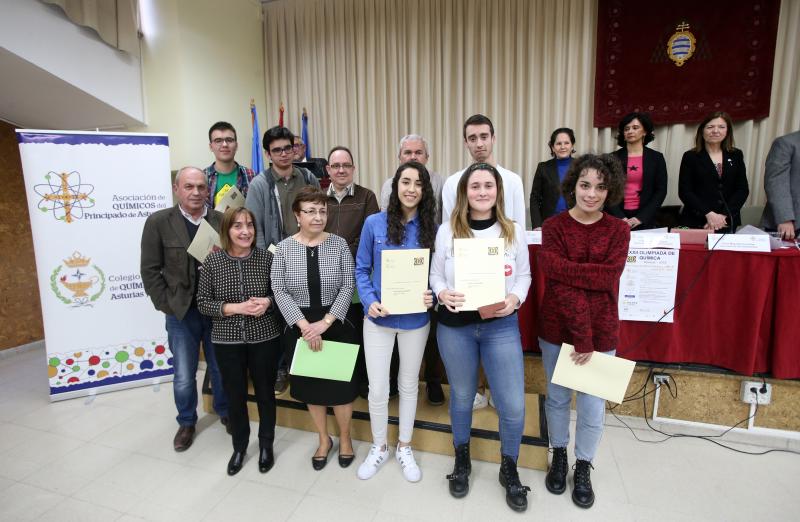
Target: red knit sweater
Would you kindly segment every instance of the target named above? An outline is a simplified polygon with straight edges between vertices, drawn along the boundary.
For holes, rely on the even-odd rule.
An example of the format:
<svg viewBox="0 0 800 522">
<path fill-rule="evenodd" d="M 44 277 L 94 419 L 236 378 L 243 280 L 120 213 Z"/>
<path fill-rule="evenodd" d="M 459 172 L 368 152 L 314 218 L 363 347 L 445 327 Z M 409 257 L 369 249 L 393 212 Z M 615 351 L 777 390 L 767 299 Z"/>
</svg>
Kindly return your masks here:
<svg viewBox="0 0 800 522">
<path fill-rule="evenodd" d="M 539 330 L 541 338 L 558 346 L 564 342 L 574 345 L 576 352 L 606 351 L 616 349 L 619 341 L 618 296 L 619 280 L 625 266 L 630 236 L 629 226 L 623 221 L 604 213 L 600 220 L 590 225 L 581 224 L 567 212 L 563 212 L 543 222 L 542 246 L 537 259 L 545 278 L 545 293 L 539 316 Z"/>
</svg>

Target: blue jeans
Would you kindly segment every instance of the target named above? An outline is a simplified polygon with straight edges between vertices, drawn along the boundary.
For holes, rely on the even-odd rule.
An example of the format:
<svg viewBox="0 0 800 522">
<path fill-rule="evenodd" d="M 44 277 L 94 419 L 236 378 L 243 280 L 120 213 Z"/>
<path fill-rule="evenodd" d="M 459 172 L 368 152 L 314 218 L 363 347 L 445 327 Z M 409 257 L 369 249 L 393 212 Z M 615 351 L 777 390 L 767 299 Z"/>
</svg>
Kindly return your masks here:
<svg viewBox="0 0 800 522">
<path fill-rule="evenodd" d="M 218 368 L 211 336 L 211 319 L 200 314 L 196 307 L 190 307 L 182 321 L 171 315 L 165 315 L 169 347 L 173 355 L 174 378 L 173 382 L 174 398 L 178 414 L 176 418 L 180 426 L 192 426 L 196 424 L 198 417 L 196 412 L 198 399 L 196 376 L 199 359 L 199 348 L 201 340 L 210 377 L 213 394 L 213 408 L 220 417 L 228 417 L 228 403 L 223 388 L 221 375 Z"/>
<path fill-rule="evenodd" d="M 542 359 L 547 381 L 547 394 L 545 402 L 545 407 L 550 443 L 552 447 L 567 447 L 569 440 L 570 408 L 573 390 L 552 383 L 552 377 L 560 351 L 561 347 L 539 338 L 539 344 L 542 354 Z M 575 449 L 575 455 L 577 459 L 589 461 L 593 460 L 603 432 L 605 413 L 605 400 L 598 397 L 577 391 L 577 415 Z M 604 352 L 610 355 L 615 355 L 615 350 Z"/>
<path fill-rule="evenodd" d="M 437 333 L 438 345 L 450 385 L 450 414 L 454 442 L 456 446 L 469 442 L 472 421 L 473 403 L 477 388 L 479 364 L 482 364 L 487 377 L 499 418 L 499 429 L 502 454 L 517 459 L 524 427 L 525 407 L 524 372 L 522 349 L 516 313 L 512 315 L 486 323 L 480 323 L 457 327 L 452 327 L 439 323 Z"/>
</svg>

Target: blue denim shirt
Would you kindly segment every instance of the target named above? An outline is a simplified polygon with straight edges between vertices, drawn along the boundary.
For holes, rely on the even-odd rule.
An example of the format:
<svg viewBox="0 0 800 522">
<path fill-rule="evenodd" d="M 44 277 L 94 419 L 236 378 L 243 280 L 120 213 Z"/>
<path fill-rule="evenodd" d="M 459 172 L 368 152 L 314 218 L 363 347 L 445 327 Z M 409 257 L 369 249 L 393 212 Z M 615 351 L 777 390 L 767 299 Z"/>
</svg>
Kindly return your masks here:
<svg viewBox="0 0 800 522">
<path fill-rule="evenodd" d="M 407 223 L 404 241 L 402 245 L 391 245 L 387 243 L 388 217 L 386 211 L 368 216 L 363 227 L 356 257 L 356 266 L 355 273 L 357 288 L 363 307 L 365 315 L 376 324 L 384 327 L 408 330 L 420 328 L 429 322 L 428 312 L 419 313 L 390 315 L 386 317 L 372 318 L 368 316 L 368 311 L 371 304 L 376 301 L 380 302 L 381 282 L 381 251 L 386 250 L 409 249 L 420 248 L 418 241 L 419 221 L 418 215 Z"/>
</svg>

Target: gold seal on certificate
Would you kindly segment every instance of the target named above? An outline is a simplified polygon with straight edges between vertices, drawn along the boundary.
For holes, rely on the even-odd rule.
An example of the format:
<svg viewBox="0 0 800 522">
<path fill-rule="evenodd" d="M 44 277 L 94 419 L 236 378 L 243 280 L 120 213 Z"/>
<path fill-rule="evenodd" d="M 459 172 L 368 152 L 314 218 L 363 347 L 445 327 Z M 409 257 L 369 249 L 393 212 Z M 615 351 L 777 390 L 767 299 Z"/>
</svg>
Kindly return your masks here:
<svg viewBox="0 0 800 522">
<path fill-rule="evenodd" d="M 463 238 L 454 240 L 454 290 L 464 294 L 464 304 L 458 310 L 469 311 L 474 311 L 483 306 L 497 303 L 505 299 L 505 240 L 501 238 Z"/>
<path fill-rule="evenodd" d="M 429 249 L 404 249 L 400 250 L 382 250 L 381 255 L 381 304 L 391 315 L 427 312 L 424 300 L 424 292 L 428 289 L 429 261 Z"/>
</svg>

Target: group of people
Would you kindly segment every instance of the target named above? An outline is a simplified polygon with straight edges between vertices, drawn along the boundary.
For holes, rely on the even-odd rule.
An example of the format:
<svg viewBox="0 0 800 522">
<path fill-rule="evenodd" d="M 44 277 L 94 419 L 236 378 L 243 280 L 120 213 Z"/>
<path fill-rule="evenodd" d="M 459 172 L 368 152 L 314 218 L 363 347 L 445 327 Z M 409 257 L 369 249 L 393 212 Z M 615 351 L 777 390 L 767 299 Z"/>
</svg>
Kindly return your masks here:
<svg viewBox="0 0 800 522">
<path fill-rule="evenodd" d="M 463 125 L 463 141 L 474 163 L 445 179 L 427 169 L 428 147 L 422 136 L 408 135 L 400 141 L 397 172 L 384 183 L 380 197 L 354 182 L 355 162 L 349 148 L 335 146 L 327 156 L 328 189 L 321 190 L 318 178 L 294 162 L 300 159 L 294 135 L 285 127 L 273 127 L 264 134 L 263 146 L 272 166 L 260 174 L 236 163 L 237 135 L 230 123 L 218 122 L 209 129 L 209 145 L 216 161 L 204 171 L 188 166 L 178 172 L 173 186 L 178 204 L 149 216 L 143 229 L 141 269 L 145 289 L 157 309 L 163 311 L 175 370 L 174 391 L 179 427 L 172 444 L 177 452 L 190 448 L 195 433 L 197 397 L 195 377 L 201 341 L 214 396 L 213 407 L 232 436 L 233 452 L 226 470 L 231 476 L 242 470 L 249 442 L 248 375 L 252 381 L 259 415 L 259 470 L 264 474 L 274 466 L 275 394 L 283 391 L 295 346 L 301 338 L 312 351 L 326 350 L 326 340 L 362 345 L 363 357 L 347 381 L 288 375 L 291 397 L 305 404 L 319 436 L 318 447 L 309 460 L 316 471 L 324 468 L 337 445 L 327 429 L 327 407 L 332 407 L 338 427 L 338 465 L 348 467 L 355 459 L 350 430 L 354 402 L 366 381 L 373 444 L 355 474 L 366 481 L 391 459 L 387 431 L 393 352 L 398 353 L 399 438 L 393 452 L 406 480 L 417 483 L 423 476 L 411 450 L 421 364 L 425 361 L 426 396 L 432 404 L 443 404 L 442 363 L 450 386 L 449 404 L 455 459 L 453 470 L 447 477 L 451 494 L 459 499 L 469 493 L 471 424 L 481 375 L 485 374 L 499 419 L 501 458 L 499 480 L 511 509 L 525 511 L 529 488 L 520 482 L 517 465 L 525 415 L 524 365 L 516 312 L 528 294 L 532 278 L 525 236 L 525 205 L 521 177 L 497 164 L 493 151 L 496 138 L 491 120 L 474 114 Z M 620 150 L 613 154 L 587 154 L 573 159 L 575 136 L 567 127 L 554 131 L 549 144 L 554 157 L 537 168 L 530 199 L 532 225 L 542 229 L 543 241 L 538 261 L 545 278 L 545 299 L 538 317 L 542 355 L 547 381 L 546 416 L 553 457 L 545 480 L 548 492 L 562 494 L 567 488 L 571 391 L 550 382 L 563 343 L 575 346 L 572 362 L 585 365 L 596 350 L 613 355 L 618 343 L 617 287 L 627 254 L 630 229 L 650 227 L 667 191 L 664 157 L 644 146 L 653 138 L 652 123 L 646 114 L 634 113 L 620 122 Z M 689 222 L 717 230 L 734 224 L 748 190 L 740 151 L 734 150 L 730 121 L 725 114 L 711 117 L 698 128 L 697 150 L 686 153 L 681 169 L 681 197 L 687 202 L 684 217 Z M 463 238 L 502 238 L 504 247 L 505 297 L 490 317 L 462 309 L 466 296 L 455 287 L 453 240 Z M 381 254 L 387 250 L 422 248 L 430 250 L 429 289 L 417 297 L 427 312 L 395 314 L 381 303 Z M 572 501 L 585 509 L 595 502 L 589 471 L 603 431 L 604 400 L 578 393 Z M 209 254 L 202 265 L 185 252 L 204 219 L 219 232 L 223 249 Z M 214 212 L 214 203 L 235 185 L 247 199 L 244 207 Z M 706 166 L 718 174 L 714 184 L 703 178 Z M 721 202 L 707 198 L 712 188 Z"/>
<path fill-rule="evenodd" d="M 691 228 L 704 228 L 712 231 L 733 232 L 741 223 L 740 211 L 750 193 L 742 151 L 734 147 L 733 128 L 730 116 L 724 112 L 710 113 L 697 127 L 694 147 L 683 154 L 679 175 L 679 197 L 683 205 L 679 219 L 681 225 Z M 617 142 L 620 148 L 612 153 L 621 163 L 625 176 L 623 200 L 607 209 L 610 214 L 623 220 L 635 231 L 656 227 L 656 215 L 667 195 L 668 180 L 666 163 L 663 154 L 646 146 L 655 139 L 653 122 L 647 113 L 634 112 L 623 116 L 618 125 Z M 566 209 L 559 188 L 575 151 L 575 136 L 570 128 L 559 128 L 552 132 L 549 144 L 553 158 L 538 165 L 533 181 L 530 197 L 530 211 L 532 227 L 540 227 L 545 219 Z"/>
</svg>

